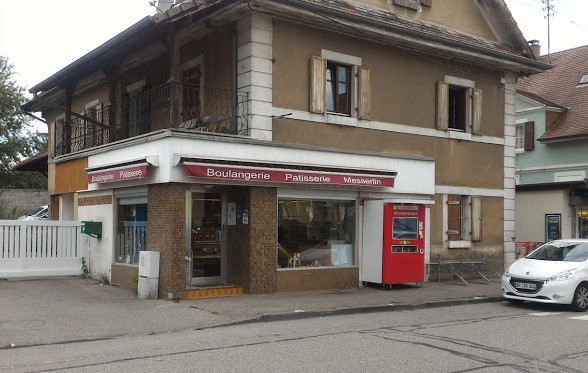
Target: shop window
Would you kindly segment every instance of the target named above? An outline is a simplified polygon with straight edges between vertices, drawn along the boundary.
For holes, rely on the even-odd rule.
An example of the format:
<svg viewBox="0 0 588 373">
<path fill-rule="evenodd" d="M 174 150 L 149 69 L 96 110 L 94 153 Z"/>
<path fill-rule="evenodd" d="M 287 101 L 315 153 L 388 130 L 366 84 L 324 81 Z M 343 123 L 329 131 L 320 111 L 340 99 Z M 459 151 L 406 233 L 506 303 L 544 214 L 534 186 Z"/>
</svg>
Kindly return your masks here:
<svg viewBox="0 0 588 373">
<path fill-rule="evenodd" d="M 578 236 L 576 237 L 583 239 L 588 239 L 588 209 L 586 208 L 582 208 L 577 211 L 577 216 Z"/>
<path fill-rule="evenodd" d="M 468 80 L 450 77 L 446 77 L 446 80 L 437 82 L 437 109 L 436 128 L 440 130 L 446 130 L 463 132 L 477 135 L 481 135 L 480 120 L 481 122 L 482 91 L 474 87 L 474 82 Z"/>
<path fill-rule="evenodd" d="M 358 57 L 350 56 L 322 49 L 321 56 L 312 56 L 310 70 L 311 77 L 310 98 L 310 112 L 321 114 L 331 114 L 369 120 L 370 116 L 371 94 L 371 74 L 368 68 L 361 65 L 362 59 Z"/>
<path fill-rule="evenodd" d="M 147 203 L 135 203 L 131 200 L 120 199 L 118 204 L 117 213 L 115 251 L 115 260 L 117 263 L 138 264 L 139 258 L 139 251 L 147 251 L 147 239 L 146 235 L 147 223 Z"/>
<path fill-rule="evenodd" d="M 278 200 L 278 268 L 297 268 L 345 266 L 354 265 L 355 252 L 354 248 L 355 236 L 355 201 L 313 200 L 303 200 L 282 199 Z"/>
<path fill-rule="evenodd" d="M 446 223 L 447 227 L 446 233 L 449 244 L 449 248 L 465 248 L 469 247 L 469 241 L 481 241 L 481 198 L 477 196 L 461 195 L 448 195 L 446 205 L 447 219 Z"/>
</svg>

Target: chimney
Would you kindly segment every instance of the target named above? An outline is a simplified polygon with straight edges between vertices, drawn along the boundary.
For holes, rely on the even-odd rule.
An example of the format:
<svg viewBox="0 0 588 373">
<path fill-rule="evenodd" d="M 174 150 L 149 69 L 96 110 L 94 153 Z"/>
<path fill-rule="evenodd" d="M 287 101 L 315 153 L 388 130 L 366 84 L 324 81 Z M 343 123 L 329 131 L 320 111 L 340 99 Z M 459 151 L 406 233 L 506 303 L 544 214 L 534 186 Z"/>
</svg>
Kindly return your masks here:
<svg viewBox="0 0 588 373">
<path fill-rule="evenodd" d="M 541 52 L 540 53 L 541 48 L 539 40 L 537 40 L 533 39 L 535 40 L 530 40 L 528 41 L 530 49 L 533 55 L 536 59 L 539 59 Z"/>
</svg>

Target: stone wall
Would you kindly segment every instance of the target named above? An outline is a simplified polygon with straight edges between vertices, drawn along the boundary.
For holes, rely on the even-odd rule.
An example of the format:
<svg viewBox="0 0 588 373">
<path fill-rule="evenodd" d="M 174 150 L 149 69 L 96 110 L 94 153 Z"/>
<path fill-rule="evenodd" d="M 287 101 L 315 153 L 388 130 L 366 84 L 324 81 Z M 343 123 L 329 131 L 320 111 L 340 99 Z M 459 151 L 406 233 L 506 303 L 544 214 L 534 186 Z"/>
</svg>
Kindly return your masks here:
<svg viewBox="0 0 588 373">
<path fill-rule="evenodd" d="M 50 200 L 47 190 L 39 189 L 0 189 L 0 219 L 15 219 L 23 215 L 29 214 L 35 211 L 40 205 L 48 205 Z"/>
</svg>

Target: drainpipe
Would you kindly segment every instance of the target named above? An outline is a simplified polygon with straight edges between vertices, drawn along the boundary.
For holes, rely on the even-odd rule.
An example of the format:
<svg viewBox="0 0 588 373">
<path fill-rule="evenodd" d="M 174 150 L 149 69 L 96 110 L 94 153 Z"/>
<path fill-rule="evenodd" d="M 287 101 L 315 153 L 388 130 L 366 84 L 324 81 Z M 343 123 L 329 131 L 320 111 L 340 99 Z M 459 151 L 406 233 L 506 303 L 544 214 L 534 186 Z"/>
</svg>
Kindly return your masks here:
<svg viewBox="0 0 588 373">
<path fill-rule="evenodd" d="M 237 51 L 237 30 L 232 29 L 231 37 L 232 59 L 232 73 L 233 83 L 232 108 L 233 112 L 232 117 L 232 128 L 233 134 L 237 134 L 237 117 L 238 105 L 237 86 L 238 82 L 237 71 L 237 60 L 238 56 Z"/>
</svg>

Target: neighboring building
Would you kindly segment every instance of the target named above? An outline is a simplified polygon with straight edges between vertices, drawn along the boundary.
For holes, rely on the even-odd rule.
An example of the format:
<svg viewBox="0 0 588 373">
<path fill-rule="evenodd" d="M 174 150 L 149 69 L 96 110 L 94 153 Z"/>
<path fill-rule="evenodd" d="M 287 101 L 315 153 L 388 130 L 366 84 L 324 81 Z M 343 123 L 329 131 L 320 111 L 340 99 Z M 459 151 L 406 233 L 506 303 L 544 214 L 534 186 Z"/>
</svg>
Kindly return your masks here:
<svg viewBox="0 0 588 373">
<path fill-rule="evenodd" d="M 356 1 L 308 0 L 267 1 L 189 1 L 141 21 L 32 88 L 34 98 L 22 108 L 41 112 L 50 125 L 49 183 L 52 218 L 102 222 L 101 239 L 90 238 L 90 272 L 110 274 L 113 283 L 128 284 L 137 271 L 138 252 L 145 249 L 161 252 L 159 296 L 187 296 L 186 289 L 201 285 L 238 284 L 248 293 L 355 287 L 366 282 L 400 282 L 424 276 L 424 262 L 485 256 L 488 267 L 499 272 L 514 259 L 515 119 L 515 78 L 543 71 L 550 66 L 533 58 L 527 43 L 502 0 L 441 1 L 433 0 Z M 407 275 L 389 280 L 382 272 L 389 253 Z"/>
<path fill-rule="evenodd" d="M 517 95 L 516 168 L 516 212 L 517 242 L 542 242 L 556 238 L 588 238 L 588 151 L 588 78 L 588 46 L 584 46 L 539 57 L 541 61 L 551 64 L 553 68 L 543 73 L 523 78 L 517 83 Z"/>
</svg>

